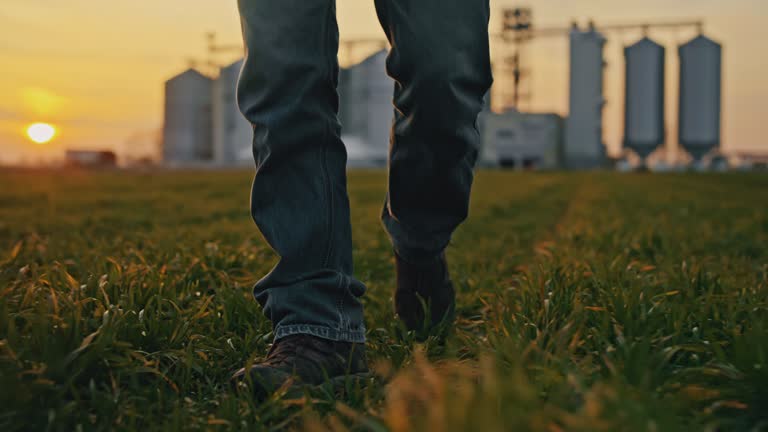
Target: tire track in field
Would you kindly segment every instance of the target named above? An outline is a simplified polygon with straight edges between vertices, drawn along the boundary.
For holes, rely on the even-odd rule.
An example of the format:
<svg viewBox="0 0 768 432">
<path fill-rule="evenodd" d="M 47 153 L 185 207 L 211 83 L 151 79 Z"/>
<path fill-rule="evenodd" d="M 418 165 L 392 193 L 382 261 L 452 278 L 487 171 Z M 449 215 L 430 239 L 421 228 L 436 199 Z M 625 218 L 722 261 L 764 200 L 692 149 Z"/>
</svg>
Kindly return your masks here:
<svg viewBox="0 0 768 432">
<path fill-rule="evenodd" d="M 468 270 L 468 285 L 460 296 L 459 337 L 468 340 L 486 339 L 490 333 L 502 333 L 514 302 L 510 302 L 510 290 L 518 289 L 529 268 L 544 260 L 552 260 L 561 244 L 570 241 L 565 233 L 588 226 L 589 220 L 583 216 L 602 191 L 592 173 L 567 173 L 553 175 L 537 188 L 529 190 L 510 204 L 491 207 L 480 221 L 476 221 L 478 226 L 484 226 L 487 234 L 489 226 L 497 226 L 499 217 L 513 220 L 506 227 L 523 230 L 518 250 L 505 242 L 503 235 L 496 238 L 492 247 L 482 249 L 487 253 L 481 259 L 487 262 L 496 262 L 496 267 L 486 267 L 488 274 L 482 275 L 477 268 Z"/>
<path fill-rule="evenodd" d="M 528 267 L 542 257 L 549 259 L 554 257 L 563 244 L 570 241 L 568 233 L 582 232 L 589 229 L 588 224 L 592 222 L 584 217 L 585 210 L 593 206 L 601 193 L 607 193 L 596 179 L 597 174 L 591 173 L 585 174 L 570 174 L 569 179 L 577 180 L 573 185 L 573 189 L 567 204 L 554 222 L 532 244 L 531 249 L 532 253 L 530 262 L 524 264 Z"/>
<path fill-rule="evenodd" d="M 509 287 L 514 286 L 520 274 L 535 256 L 532 252 L 538 239 L 549 235 L 573 203 L 573 197 L 580 183 L 573 183 L 571 175 L 556 173 L 536 173 L 521 175 L 509 175 L 488 179 L 477 188 L 479 202 L 473 207 L 474 213 L 469 223 L 459 231 L 449 251 L 449 260 L 453 268 L 452 272 L 458 285 L 461 327 L 465 337 L 486 337 L 484 327 L 489 318 L 490 304 L 498 300 Z M 487 182 L 488 180 L 514 180 L 518 181 L 513 191 L 498 191 L 498 185 Z"/>
<path fill-rule="evenodd" d="M 560 213 L 554 210 L 563 207 L 566 203 L 563 198 L 564 186 L 562 177 L 558 175 L 547 175 L 533 174 L 536 178 L 520 176 L 518 184 L 511 186 L 515 191 L 513 194 L 495 193 L 488 195 L 486 189 L 499 185 L 480 184 L 478 188 L 478 198 L 473 198 L 472 214 L 468 223 L 460 228 L 452 245 L 460 247 L 470 239 L 474 242 L 490 242 L 494 253 L 501 253 L 510 237 L 516 237 L 515 246 L 524 247 L 526 254 L 535 240 L 543 230 L 548 232 L 559 216 L 552 216 Z"/>
</svg>

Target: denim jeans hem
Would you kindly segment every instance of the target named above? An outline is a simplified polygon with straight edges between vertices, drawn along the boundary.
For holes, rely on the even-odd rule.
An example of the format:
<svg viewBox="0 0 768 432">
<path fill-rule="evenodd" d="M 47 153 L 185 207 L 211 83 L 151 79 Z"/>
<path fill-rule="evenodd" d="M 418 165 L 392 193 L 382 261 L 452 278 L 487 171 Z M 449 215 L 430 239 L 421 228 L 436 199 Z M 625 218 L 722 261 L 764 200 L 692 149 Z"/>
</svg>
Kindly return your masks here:
<svg viewBox="0 0 768 432">
<path fill-rule="evenodd" d="M 444 252 L 450 243 L 451 237 L 451 232 L 436 233 L 427 233 L 405 227 L 390 214 L 386 202 L 382 212 L 381 221 L 390 238 L 394 251 L 403 259 L 407 262 L 417 265 L 425 264 L 431 262 Z"/>
<path fill-rule="evenodd" d="M 396 244 L 393 244 L 393 248 L 395 252 L 401 259 L 410 264 L 418 266 L 425 265 L 433 262 L 442 254 L 445 249 L 435 253 L 426 253 L 423 251 L 418 251 L 414 252 L 405 248 L 398 248 Z"/>
<path fill-rule="evenodd" d="M 275 341 L 292 335 L 301 334 L 306 334 L 334 341 L 342 342 L 361 343 L 367 342 L 365 336 L 366 332 L 365 327 L 361 327 L 356 330 L 347 330 L 335 329 L 328 327 L 316 325 L 295 324 L 293 325 L 278 326 L 275 330 Z"/>
</svg>

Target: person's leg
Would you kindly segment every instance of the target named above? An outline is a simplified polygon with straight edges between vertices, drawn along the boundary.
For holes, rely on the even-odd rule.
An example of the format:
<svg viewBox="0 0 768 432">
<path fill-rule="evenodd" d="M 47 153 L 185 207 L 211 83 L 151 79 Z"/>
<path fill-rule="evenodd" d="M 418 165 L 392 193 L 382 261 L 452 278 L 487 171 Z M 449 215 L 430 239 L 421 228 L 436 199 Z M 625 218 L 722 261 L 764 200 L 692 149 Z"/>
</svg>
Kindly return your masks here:
<svg viewBox="0 0 768 432">
<path fill-rule="evenodd" d="M 392 48 L 387 64 L 388 73 L 395 81 L 395 116 L 390 153 L 388 195 L 383 215 L 384 224 L 392 239 L 396 252 L 406 260 L 416 262 L 435 258 L 445 249 L 454 230 L 467 216 L 474 166 L 478 155 L 479 137 L 476 122 L 483 105 L 483 98 L 492 82 L 489 52 L 488 22 L 489 18 L 489 0 L 376 0 L 377 11 Z"/>
<path fill-rule="evenodd" d="M 276 340 L 299 334 L 306 334 L 332 341 L 363 343 L 365 336 L 361 298 L 365 291 L 364 285 L 353 277 L 352 248 L 349 207 L 346 185 L 346 151 L 340 138 L 337 86 L 338 76 L 337 52 L 339 43 L 334 0 L 238 0 L 246 51 L 246 56 L 237 91 L 238 103 L 243 114 L 252 123 L 254 131 L 253 151 L 257 169 L 252 189 L 251 208 L 252 216 L 265 238 L 280 257 L 278 265 L 255 286 L 254 292 L 267 317 L 273 322 Z"/>
<path fill-rule="evenodd" d="M 254 294 L 274 326 L 275 342 L 265 360 L 233 374 L 234 382 L 242 384 L 251 380 L 257 393 L 263 396 L 280 387 L 292 376 L 295 384 L 321 384 L 328 380 L 340 382 L 367 374 L 364 350 L 365 331 L 360 297 L 365 293 L 365 285 L 353 278 L 351 229 L 346 183 L 346 151 L 340 139 L 337 86 L 338 76 L 338 32 L 335 14 L 335 0 L 238 0 L 247 53 L 237 91 L 239 107 L 254 128 L 253 151 L 257 169 L 252 188 L 251 209 L 253 218 L 266 239 L 281 258 L 277 266 L 254 287 Z"/>
<path fill-rule="evenodd" d="M 449 243 L 452 233 L 467 217 L 474 165 L 477 159 L 480 140 L 476 122 L 483 105 L 483 98 L 492 83 L 488 27 L 490 10 L 488 0 L 375 0 L 379 18 L 392 47 L 387 63 L 388 74 L 395 80 L 395 117 L 391 139 L 389 167 L 388 194 L 382 217 L 384 225 L 390 236 L 398 259 L 398 311 L 409 327 L 414 328 L 417 321 L 423 317 L 414 308 L 419 299 L 443 303 L 431 311 L 440 315 L 452 307 L 453 292 L 447 274 L 443 252 Z"/>
</svg>

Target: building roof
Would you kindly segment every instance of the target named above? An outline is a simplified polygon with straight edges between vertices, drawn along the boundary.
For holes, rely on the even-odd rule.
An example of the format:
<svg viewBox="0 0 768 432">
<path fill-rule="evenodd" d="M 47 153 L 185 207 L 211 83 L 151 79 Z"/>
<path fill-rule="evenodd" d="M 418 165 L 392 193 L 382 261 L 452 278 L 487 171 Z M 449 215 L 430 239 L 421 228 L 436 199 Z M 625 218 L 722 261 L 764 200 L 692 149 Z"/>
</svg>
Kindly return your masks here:
<svg viewBox="0 0 768 432">
<path fill-rule="evenodd" d="M 202 79 L 208 81 L 212 79 L 193 68 L 190 68 L 185 71 L 169 79 L 167 82 L 171 82 L 183 79 L 191 78 Z"/>
</svg>

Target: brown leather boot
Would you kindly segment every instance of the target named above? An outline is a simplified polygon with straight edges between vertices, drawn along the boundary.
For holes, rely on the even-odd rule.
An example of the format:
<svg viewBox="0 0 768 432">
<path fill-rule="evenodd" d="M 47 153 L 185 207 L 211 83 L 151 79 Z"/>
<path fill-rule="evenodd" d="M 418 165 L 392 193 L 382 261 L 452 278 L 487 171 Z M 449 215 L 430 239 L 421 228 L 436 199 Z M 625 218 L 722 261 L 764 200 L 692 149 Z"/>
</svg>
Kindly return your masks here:
<svg viewBox="0 0 768 432">
<path fill-rule="evenodd" d="M 246 384 L 250 376 L 255 392 L 260 396 L 265 397 L 277 390 L 289 380 L 293 380 L 292 390 L 307 386 L 317 386 L 329 383 L 335 388 L 342 385 L 348 380 L 363 380 L 369 376 L 366 361 L 364 344 L 332 341 L 309 335 L 301 334 L 283 338 L 274 343 L 265 360 L 252 366 L 250 370 L 241 369 L 233 374 L 232 381 L 239 385 Z"/>
</svg>

